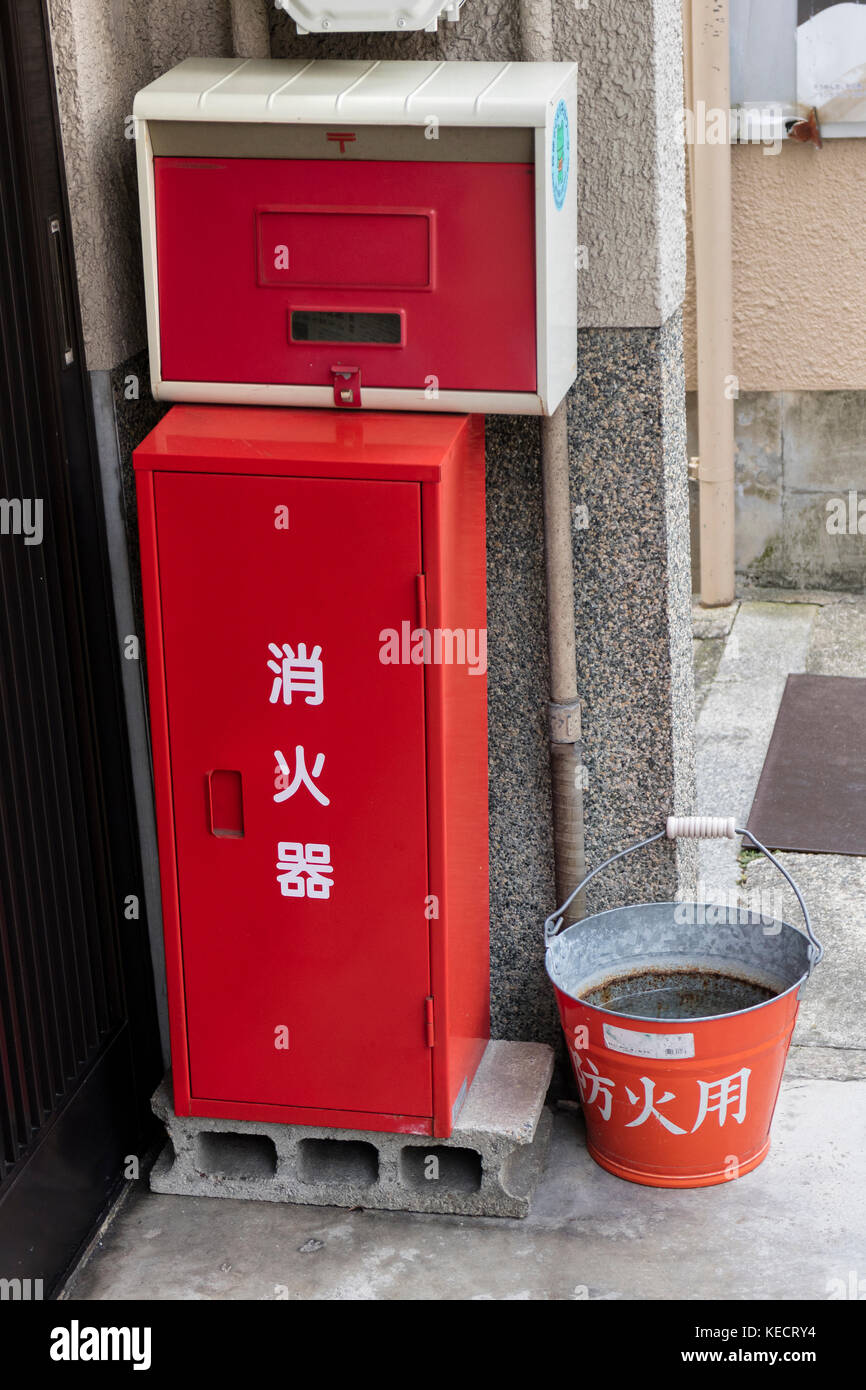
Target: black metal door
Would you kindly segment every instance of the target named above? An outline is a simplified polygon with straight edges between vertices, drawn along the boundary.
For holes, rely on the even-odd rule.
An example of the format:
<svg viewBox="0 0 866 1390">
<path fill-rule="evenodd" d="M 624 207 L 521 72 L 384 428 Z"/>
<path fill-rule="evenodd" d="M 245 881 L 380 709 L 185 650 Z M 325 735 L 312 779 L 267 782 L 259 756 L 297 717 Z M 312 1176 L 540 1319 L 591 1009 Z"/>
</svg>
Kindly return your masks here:
<svg viewBox="0 0 866 1390">
<path fill-rule="evenodd" d="M 147 1099 L 161 1071 L 149 959 L 101 501 L 78 314 L 46 18 L 42 0 L 0 0 L 0 504 L 0 1280 L 39 1279 L 47 1298 L 117 1189 L 128 1156 L 140 1155 L 150 1133 Z"/>
</svg>

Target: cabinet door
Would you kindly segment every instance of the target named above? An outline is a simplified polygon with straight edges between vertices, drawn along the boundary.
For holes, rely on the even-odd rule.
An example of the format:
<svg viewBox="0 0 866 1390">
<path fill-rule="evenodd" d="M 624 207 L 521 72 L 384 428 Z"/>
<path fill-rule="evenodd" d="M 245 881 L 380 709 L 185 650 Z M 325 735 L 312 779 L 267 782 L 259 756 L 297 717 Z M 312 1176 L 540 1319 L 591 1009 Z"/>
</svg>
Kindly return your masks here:
<svg viewBox="0 0 866 1390">
<path fill-rule="evenodd" d="M 382 662 L 383 632 L 415 621 L 416 575 L 421 568 L 420 487 L 412 483 L 156 473 L 155 494 L 191 1091 L 194 1098 L 425 1116 L 431 1114 L 431 1067 L 424 1026 L 424 1001 L 430 991 L 423 666 Z"/>
</svg>

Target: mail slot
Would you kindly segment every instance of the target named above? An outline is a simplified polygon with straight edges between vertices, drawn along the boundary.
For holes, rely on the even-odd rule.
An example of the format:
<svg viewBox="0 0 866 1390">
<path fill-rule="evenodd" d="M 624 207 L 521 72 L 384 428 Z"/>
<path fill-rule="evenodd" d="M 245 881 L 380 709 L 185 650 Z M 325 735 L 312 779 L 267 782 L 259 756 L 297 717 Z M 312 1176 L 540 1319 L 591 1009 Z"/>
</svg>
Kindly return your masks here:
<svg viewBox="0 0 866 1390">
<path fill-rule="evenodd" d="M 154 396 L 163 400 L 539 414 L 553 412 L 576 375 L 576 236 L 575 149 L 576 70 L 574 64 L 214 60 L 188 59 L 139 93 L 135 101 L 151 372 Z"/>
<path fill-rule="evenodd" d="M 290 339 L 294 342 L 323 343 L 355 343 L 370 346 L 376 343 L 394 345 L 403 343 L 403 315 L 399 313 L 381 312 L 356 312 L 341 310 L 291 309 L 290 314 Z"/>
</svg>

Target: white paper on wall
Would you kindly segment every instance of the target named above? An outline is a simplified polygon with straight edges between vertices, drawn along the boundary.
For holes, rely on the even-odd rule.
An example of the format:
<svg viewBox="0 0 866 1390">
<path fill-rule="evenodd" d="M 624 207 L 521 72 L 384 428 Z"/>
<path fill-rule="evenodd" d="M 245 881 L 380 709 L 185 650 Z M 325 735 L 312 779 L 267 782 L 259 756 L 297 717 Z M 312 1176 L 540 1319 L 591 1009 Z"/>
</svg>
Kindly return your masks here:
<svg viewBox="0 0 866 1390">
<path fill-rule="evenodd" d="M 866 3 L 833 3 L 829 0 L 800 0 L 797 35 L 797 100 L 804 105 L 816 107 L 822 123 L 866 122 Z"/>
</svg>

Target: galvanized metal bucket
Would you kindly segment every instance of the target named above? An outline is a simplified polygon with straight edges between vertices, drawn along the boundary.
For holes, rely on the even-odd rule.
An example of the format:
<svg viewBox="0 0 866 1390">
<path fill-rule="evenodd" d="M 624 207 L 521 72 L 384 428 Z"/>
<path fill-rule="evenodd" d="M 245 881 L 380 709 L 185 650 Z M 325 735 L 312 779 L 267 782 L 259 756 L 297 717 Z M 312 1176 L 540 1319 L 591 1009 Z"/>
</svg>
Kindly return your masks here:
<svg viewBox="0 0 866 1390">
<path fill-rule="evenodd" d="M 593 870 L 545 923 L 546 968 L 553 984 L 585 1116 L 589 1152 L 603 1168 L 629 1181 L 663 1187 L 698 1187 L 728 1181 L 755 1169 L 769 1151 L 771 1123 L 803 986 L 823 954 L 800 891 L 787 871 L 762 844 L 727 818 L 670 818 L 664 830 L 618 853 Z M 565 911 L 590 880 L 613 862 L 664 837 L 732 837 L 743 834 L 772 862 L 792 887 L 805 918 L 805 933 L 782 921 L 736 907 L 689 903 L 655 902 L 620 908 L 589 917 L 561 931 Z"/>
</svg>

